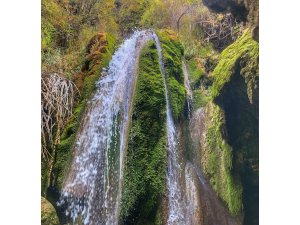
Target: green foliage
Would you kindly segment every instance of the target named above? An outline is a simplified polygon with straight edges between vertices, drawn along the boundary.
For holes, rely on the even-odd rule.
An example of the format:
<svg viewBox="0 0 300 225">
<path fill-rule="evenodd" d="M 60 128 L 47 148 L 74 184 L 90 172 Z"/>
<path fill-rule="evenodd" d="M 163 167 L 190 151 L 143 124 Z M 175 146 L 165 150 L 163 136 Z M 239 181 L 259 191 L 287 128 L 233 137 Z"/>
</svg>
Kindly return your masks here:
<svg viewBox="0 0 300 225">
<path fill-rule="evenodd" d="M 42 49 L 46 49 L 49 48 L 53 40 L 53 35 L 54 37 L 55 30 L 54 26 L 50 23 L 46 21 L 42 23 Z"/>
<path fill-rule="evenodd" d="M 157 28 L 159 29 L 169 27 L 170 23 L 171 12 L 168 8 L 168 2 L 166 1 L 157 0 L 153 0 L 149 2 L 149 5 L 147 9 L 144 13 L 141 18 L 141 25 L 148 28 Z"/>
<path fill-rule="evenodd" d="M 41 224 L 44 225 L 58 225 L 59 223 L 59 222 L 55 209 L 51 204 L 51 203 L 47 201 L 44 197 L 41 197 Z"/>
<path fill-rule="evenodd" d="M 118 16 L 118 22 L 120 26 L 121 33 L 124 35 L 131 33 L 133 29 L 142 27 L 140 26 L 140 22 L 143 14 L 148 7 L 149 5 L 149 1 L 147 0 L 125 0 L 121 1 L 121 7 Z"/>
<path fill-rule="evenodd" d="M 60 190 L 65 174 L 71 161 L 72 151 L 71 152 L 75 139 L 77 130 L 79 129 L 81 119 L 84 114 L 87 102 L 95 91 L 96 87 L 95 83 L 99 78 L 101 74 L 101 68 L 107 66 L 112 55 L 114 49 L 114 45 L 115 41 L 112 35 L 107 34 L 106 37 L 107 44 L 104 53 L 99 57 L 97 66 L 91 71 L 86 72 L 88 76 L 84 78 L 83 87 L 81 94 L 80 99 L 75 108 L 73 114 L 71 118 L 67 124 L 61 137 L 61 140 L 57 150 L 57 157 L 55 163 L 53 167 L 54 185 Z"/>
<path fill-rule="evenodd" d="M 124 182 L 122 191 L 121 212 L 121 218 L 125 221 L 135 221 L 135 224 L 153 224 L 157 215 L 162 195 L 165 189 L 166 163 L 167 156 L 166 153 L 166 129 L 165 131 L 166 105 L 164 83 L 160 70 L 157 51 L 153 40 L 148 45 L 144 47 L 140 56 L 139 67 L 139 73 L 135 95 L 132 119 L 132 124 L 130 129 L 127 156 L 125 166 Z"/>
<path fill-rule="evenodd" d="M 42 0 L 42 50 L 48 50 L 52 48 L 56 45 L 62 45 L 62 39 L 66 38 L 66 36 L 69 32 L 69 28 L 67 12 L 65 8 L 63 3 L 60 4 L 58 1 L 54 0 Z"/>
<path fill-rule="evenodd" d="M 211 103 L 208 105 L 209 113 L 209 119 L 207 127 L 207 131 L 206 140 L 207 144 L 202 161 L 204 171 L 210 178 L 210 182 L 213 188 L 216 192 L 226 203 L 229 209 L 232 214 L 238 214 L 242 209 L 242 187 L 240 182 L 238 178 L 232 174 L 232 163 L 233 157 L 231 148 L 223 137 L 222 130 L 224 126 L 224 116 L 221 110 L 217 105 Z"/>
<path fill-rule="evenodd" d="M 158 30 L 157 33 L 161 44 L 163 56 L 163 61 L 167 78 L 167 83 L 169 91 L 169 95 L 172 112 L 175 119 L 178 119 L 181 115 L 183 111 L 186 97 L 186 91 L 184 85 L 184 77 L 182 69 L 182 57 L 184 53 L 184 50 L 175 33 L 170 30 Z"/>
<path fill-rule="evenodd" d="M 214 70 L 212 75 L 215 81 L 212 87 L 212 97 L 214 98 L 218 96 L 222 88 L 226 83 L 230 81 L 231 77 L 234 73 L 236 68 L 240 62 L 240 60 L 244 60 L 244 67 L 241 72 L 245 76 L 248 88 L 248 95 L 251 102 L 252 96 L 252 91 L 254 87 L 256 78 L 258 77 L 258 62 L 259 46 L 257 42 L 252 39 L 251 33 L 248 28 L 241 37 L 237 39 L 234 43 L 229 46 L 221 53 L 219 62 Z"/>
<path fill-rule="evenodd" d="M 208 42 L 208 43 L 201 44 L 203 45 L 199 48 L 198 55 L 199 57 L 204 58 L 211 57 L 215 57 L 217 54 L 215 50 L 214 49 L 212 44 Z"/>
<path fill-rule="evenodd" d="M 210 99 L 210 97 L 205 95 L 200 89 L 196 89 L 198 90 L 193 91 L 193 109 L 197 109 L 201 107 L 203 107 L 207 104 Z"/>
<path fill-rule="evenodd" d="M 42 73 L 51 73 L 55 72 L 72 79 L 75 74 L 80 71 L 83 60 L 85 60 L 85 47 L 89 40 L 96 34 L 103 31 L 113 34 L 117 39 L 119 36 L 119 28 L 116 22 L 117 16 L 114 1 L 109 0 L 95 1 L 85 1 L 51 0 L 42 0 L 42 19 L 41 30 L 42 36 L 41 40 L 42 44 Z"/>
<path fill-rule="evenodd" d="M 188 61 L 187 62 L 187 68 L 189 76 L 189 78 L 192 89 L 194 89 L 196 85 L 204 74 L 204 73 L 203 69 L 199 67 L 197 60 L 194 58 Z"/>
</svg>

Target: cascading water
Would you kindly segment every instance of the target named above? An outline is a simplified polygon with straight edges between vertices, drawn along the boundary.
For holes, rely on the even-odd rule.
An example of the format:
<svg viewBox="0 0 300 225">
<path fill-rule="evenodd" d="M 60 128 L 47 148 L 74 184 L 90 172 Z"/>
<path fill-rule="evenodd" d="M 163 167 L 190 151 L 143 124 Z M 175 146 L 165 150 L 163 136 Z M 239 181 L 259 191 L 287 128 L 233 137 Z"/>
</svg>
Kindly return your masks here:
<svg viewBox="0 0 300 225">
<path fill-rule="evenodd" d="M 183 59 L 182 61 L 182 68 L 184 76 L 184 83 L 187 93 L 187 100 L 188 114 L 188 118 L 190 121 L 190 118 L 192 110 L 192 104 L 193 96 L 192 89 L 190 85 L 188 72 L 185 61 Z"/>
<path fill-rule="evenodd" d="M 200 203 L 199 188 L 197 184 L 198 179 L 195 179 L 195 173 L 193 167 L 191 163 L 187 163 L 185 169 L 185 174 L 186 194 L 186 201 L 187 205 L 186 209 L 187 213 L 186 220 L 186 225 L 190 225 L 201 224 L 200 219 Z"/>
<path fill-rule="evenodd" d="M 138 61 L 139 53 L 145 43 L 152 39 L 154 40 L 158 51 L 160 66 L 164 78 L 165 84 L 167 105 L 167 121 L 168 155 L 167 185 L 169 193 L 169 213 L 168 224 L 184 224 L 184 201 L 179 184 L 180 166 L 178 162 L 176 132 L 171 110 L 168 94 L 167 82 L 162 57 L 162 50 L 158 38 L 154 32 L 148 30 L 146 31 L 136 31 L 130 39 L 126 40 L 113 56 L 108 69 L 103 71 L 103 78 L 98 81 L 97 86 L 97 91 L 92 99 L 88 104 L 85 118 L 76 139 L 76 144 L 74 147 L 74 157 L 69 174 L 64 184 L 59 205 L 66 205 L 66 215 L 70 217 L 75 224 L 103 225 L 101 224 L 114 225 L 118 224 L 119 209 L 121 194 L 121 188 L 123 173 L 123 162 L 124 152 L 126 148 L 129 123 L 130 123 L 132 98 L 136 81 Z"/>
<path fill-rule="evenodd" d="M 159 60 L 161 71 L 163 75 L 164 79 L 167 107 L 167 127 L 168 149 L 168 160 L 167 177 L 168 199 L 168 204 L 169 210 L 168 214 L 168 219 L 167 223 L 170 225 L 180 225 L 184 224 L 185 217 L 184 214 L 185 203 L 183 199 L 182 189 L 180 188 L 180 184 L 179 180 L 181 167 L 178 158 L 177 146 L 176 129 L 172 115 L 168 92 L 167 79 L 164 67 L 163 61 L 162 50 L 158 38 L 155 34 L 154 37 L 159 56 Z"/>
<path fill-rule="evenodd" d="M 66 215 L 70 217 L 77 224 L 103 225 L 101 224 L 113 225 L 118 224 L 118 219 L 121 189 L 121 185 L 123 174 L 123 159 L 126 146 L 128 129 L 130 121 L 130 112 L 134 88 L 136 80 L 136 70 L 140 51 L 144 44 L 152 38 L 153 34 L 151 31 L 136 31 L 131 38 L 125 41 L 113 56 L 108 69 L 103 71 L 103 78 L 98 81 L 97 86 L 97 90 L 93 98 L 88 104 L 85 118 L 76 139 L 76 144 L 74 148 L 74 157 L 70 171 L 63 188 L 60 204 L 66 204 Z"/>
</svg>

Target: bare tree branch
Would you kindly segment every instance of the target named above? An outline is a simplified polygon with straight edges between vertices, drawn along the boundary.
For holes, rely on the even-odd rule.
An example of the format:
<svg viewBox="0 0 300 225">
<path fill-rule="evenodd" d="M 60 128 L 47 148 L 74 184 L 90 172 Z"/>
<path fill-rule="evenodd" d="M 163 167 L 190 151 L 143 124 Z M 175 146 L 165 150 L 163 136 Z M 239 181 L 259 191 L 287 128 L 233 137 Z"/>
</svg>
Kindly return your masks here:
<svg viewBox="0 0 300 225">
<path fill-rule="evenodd" d="M 50 149 L 55 145 L 59 144 L 60 135 L 68 119 L 72 115 L 72 111 L 74 103 L 74 99 L 76 95 L 79 91 L 73 82 L 55 73 L 47 75 L 43 75 L 41 81 L 42 96 L 41 101 L 41 110 L 42 124 L 41 130 L 42 144 L 42 148 L 41 153 L 43 158 L 48 159 L 51 155 L 48 149 L 50 145 Z M 55 137 L 52 136 L 55 135 Z"/>
<path fill-rule="evenodd" d="M 204 34 L 204 39 L 208 42 L 212 42 L 216 48 L 221 49 L 228 44 L 235 40 L 239 34 L 239 30 L 238 28 L 242 25 L 230 14 L 220 15 L 209 13 L 202 13 L 198 18 L 195 24 L 200 27 Z"/>
</svg>

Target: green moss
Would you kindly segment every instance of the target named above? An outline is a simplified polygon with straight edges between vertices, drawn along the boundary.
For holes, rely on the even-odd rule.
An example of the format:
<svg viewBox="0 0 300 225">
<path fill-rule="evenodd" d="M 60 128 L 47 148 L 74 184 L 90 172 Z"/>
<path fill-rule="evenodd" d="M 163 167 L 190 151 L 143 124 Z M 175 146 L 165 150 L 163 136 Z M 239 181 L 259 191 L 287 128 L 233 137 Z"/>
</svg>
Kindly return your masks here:
<svg viewBox="0 0 300 225">
<path fill-rule="evenodd" d="M 197 84 L 200 80 L 203 75 L 204 77 L 204 72 L 198 65 L 197 61 L 196 62 L 195 58 L 194 58 L 188 61 L 187 62 L 187 71 L 188 69 L 190 83 L 192 88 L 194 89 Z"/>
<path fill-rule="evenodd" d="M 200 58 L 202 58 L 213 57 L 217 55 L 217 53 L 215 51 L 212 43 L 208 42 L 209 43 L 202 44 L 201 48 L 199 48 L 199 50 L 198 54 Z"/>
<path fill-rule="evenodd" d="M 77 130 L 79 129 L 81 119 L 84 114 L 87 102 L 90 98 L 96 89 L 95 83 L 99 78 L 101 74 L 101 68 L 107 66 L 111 58 L 114 47 L 114 37 L 108 34 L 106 36 L 107 44 L 104 51 L 99 58 L 98 62 L 91 70 L 86 72 L 86 76 L 84 80 L 83 87 L 79 101 L 74 109 L 73 114 L 66 126 L 61 136 L 60 143 L 57 149 L 57 157 L 53 167 L 54 186 L 59 190 L 61 189 L 61 186 L 69 165 L 71 161 L 72 151 L 71 152 L 75 139 Z"/>
<path fill-rule="evenodd" d="M 139 63 L 139 73 L 134 100 L 134 105 L 131 126 L 129 136 L 127 155 L 125 166 L 124 180 L 121 204 L 121 216 L 122 220 L 128 223 L 133 222 L 136 224 L 155 224 L 158 216 L 158 211 L 163 193 L 165 188 L 166 164 L 167 155 L 166 154 L 166 129 L 165 131 L 166 106 L 164 84 L 163 78 L 160 71 L 157 51 L 154 42 L 151 41 L 142 51 Z"/>
<path fill-rule="evenodd" d="M 42 33 L 42 39 L 41 37 L 42 45 L 42 50 L 44 49 L 48 49 L 50 46 L 53 40 L 55 33 L 55 29 L 53 25 L 48 21 L 47 20 L 45 21 L 43 20 L 41 29 Z"/>
<path fill-rule="evenodd" d="M 210 99 L 210 97 L 205 95 L 200 89 L 196 89 L 198 90 L 193 91 L 193 109 L 197 109 L 201 107 L 203 107 L 207 104 Z"/>
<path fill-rule="evenodd" d="M 208 104 L 209 116 L 209 121 L 207 125 L 207 131 L 206 140 L 207 144 L 202 162 L 204 171 L 210 178 L 210 182 L 213 188 L 216 192 L 226 203 L 229 209 L 232 214 L 238 214 L 242 209 L 242 187 L 239 178 L 235 176 L 232 172 L 232 148 L 228 145 L 226 141 L 223 137 L 224 116 L 220 107 L 212 103 Z"/>
<path fill-rule="evenodd" d="M 156 32 L 159 38 L 161 44 L 163 56 L 163 61 L 167 78 L 169 93 L 170 102 L 173 115 L 174 118 L 177 119 L 181 116 L 183 111 L 186 97 L 186 93 L 184 85 L 184 77 L 182 69 L 182 57 L 184 53 L 184 50 L 175 33 L 169 30 L 160 30 Z"/>
<path fill-rule="evenodd" d="M 234 73 L 236 67 L 240 61 L 244 61 L 244 67 L 241 72 L 245 77 L 248 88 L 248 95 L 251 102 L 252 96 L 252 91 L 255 86 L 255 81 L 258 76 L 258 60 L 259 48 L 258 43 L 254 40 L 252 38 L 250 30 L 249 29 L 244 32 L 244 34 L 222 52 L 220 56 L 220 60 L 218 64 L 214 70 L 212 75 L 215 79 L 214 83 L 212 87 L 212 97 L 214 98 L 218 96 L 222 88 L 226 83 L 230 81 L 231 77 Z"/>
<path fill-rule="evenodd" d="M 44 225 L 58 225 L 59 223 L 59 222 L 55 209 L 51 204 L 51 203 L 46 200 L 45 198 L 41 197 L 41 224 Z"/>
<path fill-rule="evenodd" d="M 258 70 L 258 58 L 259 50 L 258 43 L 252 39 L 250 30 L 246 30 L 242 36 L 224 50 L 219 57 L 219 61 L 212 74 L 213 82 L 211 89 L 212 101 L 207 105 L 206 112 L 208 118 L 206 122 L 206 133 L 205 137 L 206 143 L 205 147 L 202 151 L 202 155 L 201 162 L 205 173 L 210 178 L 210 182 L 213 188 L 216 192 L 226 203 L 229 209 L 232 214 L 237 214 L 241 212 L 243 207 L 242 200 L 243 189 L 240 176 L 240 166 L 237 155 L 241 155 L 247 145 L 253 146 L 250 138 L 256 131 L 251 127 L 255 126 L 255 113 L 246 102 L 248 97 L 252 104 L 253 90 L 257 88 Z M 232 113 L 236 110 L 240 110 L 244 107 L 248 107 L 246 111 L 239 111 L 239 113 L 243 112 L 243 117 L 248 118 L 238 122 L 235 129 L 232 125 Z M 247 124 L 250 120 L 252 124 Z M 226 124 L 225 121 L 225 112 L 226 114 Z M 244 94 L 247 88 L 247 94 Z M 232 146 L 227 143 L 230 142 Z"/>
</svg>

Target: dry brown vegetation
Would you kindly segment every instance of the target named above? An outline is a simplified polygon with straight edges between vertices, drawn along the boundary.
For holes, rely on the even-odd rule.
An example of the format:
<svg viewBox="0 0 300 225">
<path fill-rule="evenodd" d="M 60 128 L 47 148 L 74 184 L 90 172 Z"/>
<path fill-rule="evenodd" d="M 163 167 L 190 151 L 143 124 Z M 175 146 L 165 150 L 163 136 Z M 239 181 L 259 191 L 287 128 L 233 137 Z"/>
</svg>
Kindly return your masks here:
<svg viewBox="0 0 300 225">
<path fill-rule="evenodd" d="M 59 144 L 60 136 L 65 124 L 70 116 L 72 115 L 72 111 L 75 97 L 78 93 L 78 89 L 73 82 L 61 76 L 56 73 L 52 73 L 47 75 L 43 75 L 41 81 L 41 113 L 42 121 L 41 125 L 42 149 L 42 158 L 47 159 L 53 155 L 49 153 L 48 146 L 53 150 L 53 145 Z"/>
</svg>

